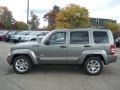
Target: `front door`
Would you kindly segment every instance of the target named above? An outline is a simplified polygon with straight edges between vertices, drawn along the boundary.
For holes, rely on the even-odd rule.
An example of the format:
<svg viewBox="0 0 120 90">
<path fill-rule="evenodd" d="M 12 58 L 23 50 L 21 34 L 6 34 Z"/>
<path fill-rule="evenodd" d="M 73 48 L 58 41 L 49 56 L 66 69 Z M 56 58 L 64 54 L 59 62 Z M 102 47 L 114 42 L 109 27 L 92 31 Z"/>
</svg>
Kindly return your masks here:
<svg viewBox="0 0 120 90">
<path fill-rule="evenodd" d="M 43 48 L 42 47 L 42 52 L 40 54 L 40 63 L 49 64 L 65 64 L 66 62 L 67 49 L 66 38 L 66 32 L 57 32 L 55 33 L 51 36 L 50 37 L 48 40 L 48 44 L 45 44 Z"/>
</svg>

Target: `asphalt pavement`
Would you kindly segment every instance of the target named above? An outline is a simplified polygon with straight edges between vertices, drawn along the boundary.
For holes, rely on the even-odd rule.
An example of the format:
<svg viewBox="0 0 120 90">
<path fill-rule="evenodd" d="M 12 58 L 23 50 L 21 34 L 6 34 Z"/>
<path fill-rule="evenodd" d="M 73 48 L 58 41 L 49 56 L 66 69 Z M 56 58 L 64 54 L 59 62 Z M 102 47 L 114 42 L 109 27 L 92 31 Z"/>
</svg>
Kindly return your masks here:
<svg viewBox="0 0 120 90">
<path fill-rule="evenodd" d="M 117 50 L 118 58 L 117 62 L 110 64 L 111 65 L 104 66 L 103 72 L 99 75 L 94 76 L 88 75 L 85 74 L 82 69 L 78 66 L 42 66 L 34 67 L 30 73 L 21 75 L 19 74 L 17 74 L 13 71 L 12 66 L 8 65 L 7 61 L 6 60 L 7 54 L 9 53 L 10 49 L 14 44 L 12 43 L 8 43 L 0 41 L 0 90 L 120 90 L 120 48 L 118 49 Z"/>
</svg>

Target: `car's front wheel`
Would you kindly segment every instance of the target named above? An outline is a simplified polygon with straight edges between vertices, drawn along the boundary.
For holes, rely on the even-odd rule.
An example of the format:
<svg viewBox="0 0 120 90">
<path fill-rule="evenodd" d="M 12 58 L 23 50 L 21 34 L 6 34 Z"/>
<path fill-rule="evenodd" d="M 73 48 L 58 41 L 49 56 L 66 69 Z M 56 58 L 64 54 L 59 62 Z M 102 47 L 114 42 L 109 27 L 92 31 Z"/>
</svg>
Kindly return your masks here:
<svg viewBox="0 0 120 90">
<path fill-rule="evenodd" d="M 27 56 L 23 55 L 22 55 L 15 57 L 13 63 L 13 69 L 14 69 L 16 73 L 23 74 L 28 73 L 30 70 L 32 66 L 32 64 L 30 60 Z"/>
<path fill-rule="evenodd" d="M 84 64 L 84 69 L 88 74 L 92 75 L 96 75 L 102 72 L 103 68 L 103 64 L 101 59 L 98 57 L 91 57 L 87 58 Z"/>
</svg>

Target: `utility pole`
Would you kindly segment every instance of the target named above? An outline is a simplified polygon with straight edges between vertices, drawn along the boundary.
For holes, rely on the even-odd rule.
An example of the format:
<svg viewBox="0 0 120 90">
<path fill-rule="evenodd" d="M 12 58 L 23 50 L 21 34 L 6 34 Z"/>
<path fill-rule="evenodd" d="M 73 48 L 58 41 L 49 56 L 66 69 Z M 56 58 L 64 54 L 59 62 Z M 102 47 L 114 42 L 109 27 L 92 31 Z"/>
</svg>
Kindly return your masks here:
<svg viewBox="0 0 120 90">
<path fill-rule="evenodd" d="M 29 0 L 27 0 L 27 24 L 28 26 L 29 14 Z"/>
</svg>

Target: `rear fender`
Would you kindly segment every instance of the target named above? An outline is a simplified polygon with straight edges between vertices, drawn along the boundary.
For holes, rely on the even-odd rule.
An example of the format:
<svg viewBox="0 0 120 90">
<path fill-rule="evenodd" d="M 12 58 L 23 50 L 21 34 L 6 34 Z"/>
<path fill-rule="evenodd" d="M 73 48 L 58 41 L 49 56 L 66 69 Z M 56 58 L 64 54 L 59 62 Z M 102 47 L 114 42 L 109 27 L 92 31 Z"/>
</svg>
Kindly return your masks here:
<svg viewBox="0 0 120 90">
<path fill-rule="evenodd" d="M 84 61 L 88 55 L 101 55 L 103 57 L 105 65 L 106 64 L 108 63 L 108 58 L 105 50 L 85 50 L 85 52 L 84 50 L 80 56 L 79 60 L 79 64 L 83 64 Z"/>
</svg>

